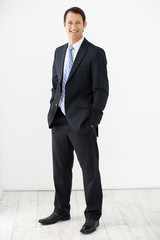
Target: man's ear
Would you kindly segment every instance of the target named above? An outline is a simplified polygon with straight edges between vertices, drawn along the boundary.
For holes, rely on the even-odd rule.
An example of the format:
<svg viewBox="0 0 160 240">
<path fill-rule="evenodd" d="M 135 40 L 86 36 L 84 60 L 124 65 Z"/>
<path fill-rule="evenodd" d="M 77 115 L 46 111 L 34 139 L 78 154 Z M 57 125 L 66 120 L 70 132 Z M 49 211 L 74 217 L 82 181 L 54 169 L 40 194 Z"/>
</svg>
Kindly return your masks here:
<svg viewBox="0 0 160 240">
<path fill-rule="evenodd" d="M 63 22 L 63 26 L 66 27 L 66 22 Z"/>
<path fill-rule="evenodd" d="M 84 29 L 87 25 L 87 22 L 85 20 L 84 25 Z"/>
</svg>

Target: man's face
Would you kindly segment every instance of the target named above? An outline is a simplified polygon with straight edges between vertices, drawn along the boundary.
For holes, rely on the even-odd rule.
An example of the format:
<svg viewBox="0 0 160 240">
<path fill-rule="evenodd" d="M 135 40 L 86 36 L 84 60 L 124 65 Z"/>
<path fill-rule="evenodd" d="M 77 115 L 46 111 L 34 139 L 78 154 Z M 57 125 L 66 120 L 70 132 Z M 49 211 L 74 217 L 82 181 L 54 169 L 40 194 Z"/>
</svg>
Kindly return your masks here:
<svg viewBox="0 0 160 240">
<path fill-rule="evenodd" d="M 64 26 L 66 29 L 67 34 L 70 40 L 74 41 L 75 42 L 79 41 L 82 37 L 83 35 L 83 31 L 87 24 L 87 22 L 83 23 L 83 20 L 81 15 L 79 14 L 77 14 L 70 12 L 69 11 L 66 17 L 66 22 L 64 22 Z"/>
</svg>

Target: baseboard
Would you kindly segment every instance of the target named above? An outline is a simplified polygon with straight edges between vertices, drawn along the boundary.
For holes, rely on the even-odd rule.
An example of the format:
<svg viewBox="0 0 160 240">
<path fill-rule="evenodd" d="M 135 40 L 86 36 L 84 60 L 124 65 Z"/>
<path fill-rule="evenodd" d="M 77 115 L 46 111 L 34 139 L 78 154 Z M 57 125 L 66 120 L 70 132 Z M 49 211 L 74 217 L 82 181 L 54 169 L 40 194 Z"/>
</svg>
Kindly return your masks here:
<svg viewBox="0 0 160 240">
<path fill-rule="evenodd" d="M 3 189 L 0 188 L 0 200 L 2 197 L 3 193 Z"/>
</svg>

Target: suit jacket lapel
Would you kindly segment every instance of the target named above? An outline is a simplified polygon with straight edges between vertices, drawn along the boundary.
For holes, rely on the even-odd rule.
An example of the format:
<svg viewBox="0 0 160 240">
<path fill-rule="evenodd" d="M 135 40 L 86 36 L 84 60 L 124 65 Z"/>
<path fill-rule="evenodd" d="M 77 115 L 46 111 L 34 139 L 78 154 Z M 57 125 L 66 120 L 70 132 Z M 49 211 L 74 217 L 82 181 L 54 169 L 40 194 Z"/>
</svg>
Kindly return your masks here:
<svg viewBox="0 0 160 240">
<path fill-rule="evenodd" d="M 65 44 L 62 48 L 60 54 L 58 55 L 58 59 L 57 63 L 59 64 L 57 64 L 58 72 L 57 70 L 58 74 L 58 78 L 60 82 L 61 82 L 63 75 L 63 71 L 64 63 L 66 52 L 68 45 L 69 44 Z"/>
<path fill-rule="evenodd" d="M 75 61 L 74 62 L 70 73 L 68 79 L 69 80 L 77 68 L 80 63 L 87 52 L 87 48 L 89 44 L 89 43 L 84 37 L 84 40 L 81 45 L 76 57 Z"/>
<path fill-rule="evenodd" d="M 84 37 L 84 40 L 81 45 L 76 57 L 76 58 L 74 62 L 70 73 L 68 79 L 68 81 L 71 76 L 72 76 L 74 72 L 77 68 L 80 63 L 87 52 L 87 48 L 89 44 L 89 43 Z M 64 63 L 66 52 L 68 45 L 69 44 L 65 44 L 62 48 L 61 51 L 57 57 L 58 58 L 57 61 L 58 65 L 57 63 L 58 72 L 57 70 L 58 74 L 58 78 L 60 82 L 62 81 L 63 73 Z"/>
</svg>

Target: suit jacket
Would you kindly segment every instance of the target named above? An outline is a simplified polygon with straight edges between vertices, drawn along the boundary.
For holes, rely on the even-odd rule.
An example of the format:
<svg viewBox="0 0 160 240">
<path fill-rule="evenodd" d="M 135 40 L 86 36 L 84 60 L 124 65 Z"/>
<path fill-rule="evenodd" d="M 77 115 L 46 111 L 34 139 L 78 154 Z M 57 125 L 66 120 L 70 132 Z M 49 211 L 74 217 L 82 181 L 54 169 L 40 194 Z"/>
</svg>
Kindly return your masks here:
<svg viewBox="0 0 160 240">
<path fill-rule="evenodd" d="M 100 123 L 107 100 L 109 92 L 109 87 L 107 73 L 107 67 L 106 69 L 107 62 L 105 53 L 103 49 L 96 46 L 91 43 L 84 38 L 84 40 L 81 45 L 74 62 L 66 84 L 65 91 L 65 106 L 66 116 L 68 123 L 77 133 L 82 135 L 87 133 L 91 128 L 90 123 L 96 128 L 98 133 L 98 124 Z M 51 91 L 52 93 L 50 101 L 50 108 L 48 114 L 48 122 L 49 128 L 53 128 L 55 121 L 55 116 L 58 106 L 60 99 L 62 87 L 63 73 L 64 61 L 67 48 L 69 44 L 65 44 L 65 45 L 58 47 L 55 52 L 53 65 L 52 70 L 52 87 Z"/>
</svg>

